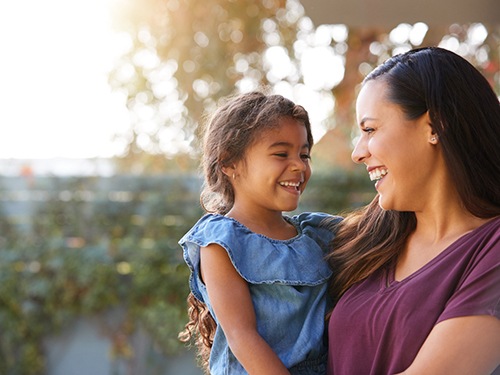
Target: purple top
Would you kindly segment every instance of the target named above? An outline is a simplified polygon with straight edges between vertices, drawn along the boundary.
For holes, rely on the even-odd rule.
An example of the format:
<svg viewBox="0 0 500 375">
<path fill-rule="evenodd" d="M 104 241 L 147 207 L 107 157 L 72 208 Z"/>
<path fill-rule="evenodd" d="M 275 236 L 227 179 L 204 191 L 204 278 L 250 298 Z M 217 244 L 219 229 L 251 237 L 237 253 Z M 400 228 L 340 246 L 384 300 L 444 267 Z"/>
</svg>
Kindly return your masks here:
<svg viewBox="0 0 500 375">
<path fill-rule="evenodd" d="M 423 343 L 432 329 L 437 323 L 455 317 L 477 315 L 492 315 L 500 319 L 500 218 L 496 218 L 464 235 L 420 269 L 400 282 L 394 280 L 394 267 L 385 268 L 376 272 L 367 279 L 351 287 L 342 297 L 334 309 L 329 324 L 329 346 L 328 375 L 379 374 L 383 375 L 400 373 L 410 366 Z M 500 374 L 499 366 L 493 374 Z"/>
</svg>

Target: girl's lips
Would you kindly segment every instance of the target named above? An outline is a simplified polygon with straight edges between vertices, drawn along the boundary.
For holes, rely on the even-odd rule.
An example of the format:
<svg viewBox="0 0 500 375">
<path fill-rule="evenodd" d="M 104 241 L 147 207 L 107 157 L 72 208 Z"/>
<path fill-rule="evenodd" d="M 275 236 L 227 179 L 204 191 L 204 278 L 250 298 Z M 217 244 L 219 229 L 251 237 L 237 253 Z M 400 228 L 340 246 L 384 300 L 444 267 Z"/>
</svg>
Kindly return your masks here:
<svg viewBox="0 0 500 375">
<path fill-rule="evenodd" d="M 289 192 L 295 194 L 301 194 L 300 186 L 302 183 L 302 181 L 282 181 L 278 183 L 280 184 L 279 185 Z"/>
</svg>

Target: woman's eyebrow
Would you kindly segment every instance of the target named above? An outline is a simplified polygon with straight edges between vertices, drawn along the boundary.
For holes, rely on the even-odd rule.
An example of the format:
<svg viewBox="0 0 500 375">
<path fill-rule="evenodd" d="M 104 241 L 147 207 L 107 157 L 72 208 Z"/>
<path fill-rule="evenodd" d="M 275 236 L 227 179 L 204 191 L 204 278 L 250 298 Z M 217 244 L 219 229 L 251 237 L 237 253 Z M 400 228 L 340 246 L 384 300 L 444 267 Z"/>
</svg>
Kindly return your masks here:
<svg viewBox="0 0 500 375">
<path fill-rule="evenodd" d="M 376 118 L 368 117 L 363 117 L 359 123 L 359 124 L 362 128 L 366 122 L 371 121 L 376 121 Z"/>
</svg>

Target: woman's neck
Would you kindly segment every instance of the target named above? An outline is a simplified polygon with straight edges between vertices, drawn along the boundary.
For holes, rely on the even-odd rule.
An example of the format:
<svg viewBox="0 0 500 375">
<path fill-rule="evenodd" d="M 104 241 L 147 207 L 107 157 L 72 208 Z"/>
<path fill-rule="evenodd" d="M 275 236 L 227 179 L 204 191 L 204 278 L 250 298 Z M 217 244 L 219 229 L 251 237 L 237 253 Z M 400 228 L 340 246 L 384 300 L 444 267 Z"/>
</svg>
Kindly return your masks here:
<svg viewBox="0 0 500 375">
<path fill-rule="evenodd" d="M 415 230 L 408 238 L 402 252 L 398 257 L 395 273 L 395 279 L 399 281 L 410 275 L 428 263 L 461 237 L 487 222 L 489 219 L 484 219 L 473 216 L 460 205 L 451 205 L 447 210 L 438 208 L 429 212 L 422 212 L 416 213 L 417 223 Z"/>
</svg>

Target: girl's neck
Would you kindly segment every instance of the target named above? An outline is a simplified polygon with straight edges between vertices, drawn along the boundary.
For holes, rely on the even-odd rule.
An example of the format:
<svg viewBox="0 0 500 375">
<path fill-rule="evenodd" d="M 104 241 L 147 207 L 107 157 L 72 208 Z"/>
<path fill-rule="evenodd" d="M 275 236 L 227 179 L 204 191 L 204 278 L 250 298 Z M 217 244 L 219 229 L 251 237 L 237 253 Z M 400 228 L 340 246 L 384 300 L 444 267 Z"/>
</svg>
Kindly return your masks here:
<svg viewBox="0 0 500 375">
<path fill-rule="evenodd" d="M 294 226 L 283 218 L 282 212 L 277 211 L 271 212 L 261 215 L 250 214 L 244 211 L 233 208 L 225 215 L 239 222 L 253 232 L 263 235 L 267 237 L 279 240 L 286 240 L 292 238 L 297 235 L 297 231 Z"/>
</svg>

